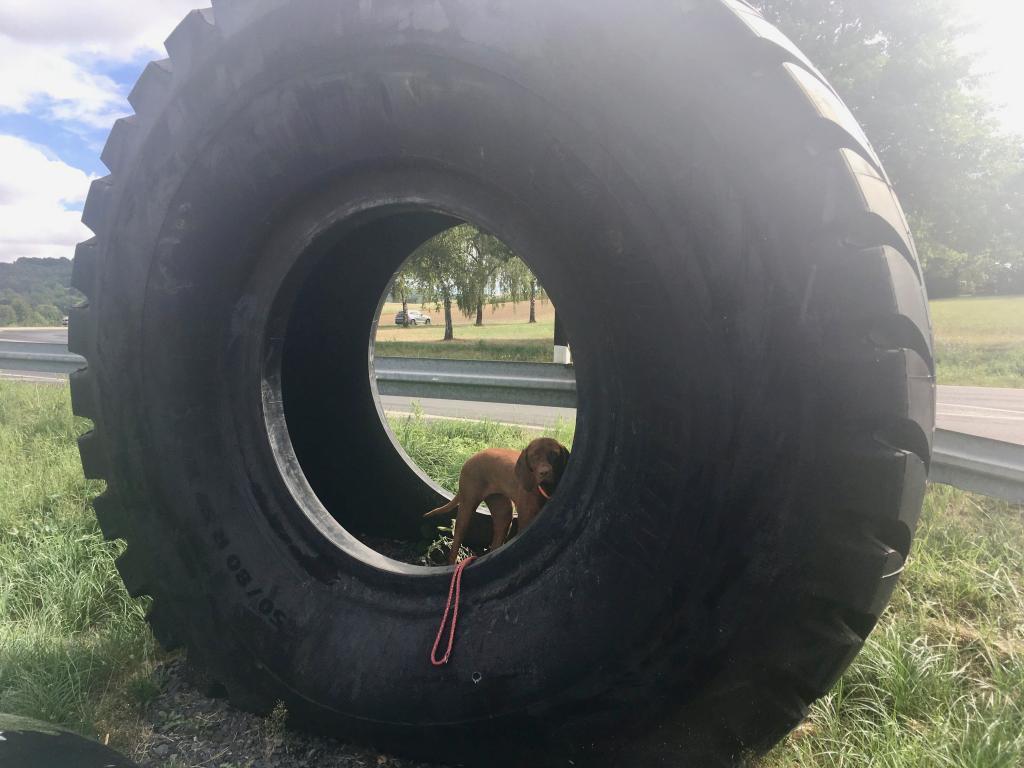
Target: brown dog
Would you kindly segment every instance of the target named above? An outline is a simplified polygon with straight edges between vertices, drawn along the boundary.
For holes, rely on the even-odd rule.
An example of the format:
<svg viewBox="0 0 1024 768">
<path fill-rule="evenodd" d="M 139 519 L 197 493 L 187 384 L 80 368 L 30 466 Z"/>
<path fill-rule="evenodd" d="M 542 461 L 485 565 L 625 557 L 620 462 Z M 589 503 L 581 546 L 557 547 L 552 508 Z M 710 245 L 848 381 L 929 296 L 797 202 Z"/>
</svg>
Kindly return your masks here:
<svg viewBox="0 0 1024 768">
<path fill-rule="evenodd" d="M 438 517 L 450 514 L 457 507 L 454 540 L 449 558 L 450 565 L 455 563 L 472 516 L 480 503 L 486 501 L 492 519 L 493 531 L 490 552 L 506 542 L 513 518 L 513 504 L 518 515 L 520 532 L 530 525 L 553 492 L 565 469 L 570 453 L 564 446 L 550 438 L 539 438 L 534 440 L 522 451 L 494 448 L 479 452 L 466 461 L 460 472 L 458 493 L 448 504 L 426 513 L 424 517 Z"/>
</svg>

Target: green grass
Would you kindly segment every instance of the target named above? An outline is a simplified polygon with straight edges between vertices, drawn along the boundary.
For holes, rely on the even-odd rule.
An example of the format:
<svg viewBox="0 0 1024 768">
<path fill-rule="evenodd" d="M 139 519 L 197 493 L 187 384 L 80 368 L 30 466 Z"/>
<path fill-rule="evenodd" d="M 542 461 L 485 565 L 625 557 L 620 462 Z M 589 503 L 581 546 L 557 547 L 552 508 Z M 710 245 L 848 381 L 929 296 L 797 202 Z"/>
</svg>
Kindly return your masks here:
<svg viewBox="0 0 1024 768">
<path fill-rule="evenodd" d="M 1020 768 L 1024 759 L 1024 510 L 943 487 L 931 488 L 909 567 L 884 618 L 838 686 L 813 707 L 809 720 L 761 763 L 766 768 L 932 768 Z M 67 388 L 0 382 L 0 711 L 46 719 L 93 735 L 111 733 L 111 743 L 131 753 L 139 704 L 155 693 L 148 676 L 158 653 L 143 620 L 144 602 L 128 599 L 112 564 L 120 546 L 103 542 L 86 500 L 102 486 L 83 480 L 73 439 L 86 425 L 70 415 Z M 502 425 L 431 420 L 416 415 L 391 419 L 392 428 L 411 456 L 443 485 L 453 488 L 463 459 L 489 445 L 522 446 L 535 433 Z M 571 444 L 572 430 L 567 424 L 553 432 L 558 439 Z"/>
<path fill-rule="evenodd" d="M 430 357 L 454 359 L 474 359 L 525 362 L 551 362 L 553 334 L 553 320 L 549 317 L 532 324 L 523 321 L 511 322 L 506 319 L 490 320 L 485 317 L 485 325 L 478 327 L 471 324 L 458 324 L 454 326 L 455 340 L 443 341 L 444 329 L 441 321 L 434 325 L 405 328 L 387 324 L 387 318 L 394 313 L 384 312 L 385 321 L 379 328 L 375 342 L 375 355 L 387 357 Z"/>
<path fill-rule="evenodd" d="M 761 763 L 765 767 L 864 768 L 1018 768 L 1024 764 L 1024 517 L 1023 510 L 940 486 L 930 489 L 911 561 L 887 612 L 860 655 L 835 689 L 815 704 L 807 721 Z"/>
<path fill-rule="evenodd" d="M 407 453 L 428 475 L 445 488 L 453 491 L 457 490 L 459 472 L 465 460 L 477 452 L 489 447 L 522 448 L 531 440 L 542 433 L 537 430 L 488 422 L 444 420 L 425 418 L 418 411 L 409 416 L 393 416 L 388 419 L 394 434 Z M 575 424 L 559 423 L 555 428 L 542 432 L 571 448 Z"/>
<path fill-rule="evenodd" d="M 0 711 L 34 717 L 91 733 L 117 720 L 132 678 L 145 673 L 156 649 L 144 622 L 144 603 L 129 598 L 113 565 L 121 546 L 104 542 L 88 500 L 102 489 L 101 484 L 84 480 L 74 439 L 88 426 L 71 415 L 67 388 L 0 382 Z"/>
<path fill-rule="evenodd" d="M 483 339 L 469 340 L 457 339 L 448 342 L 438 341 L 413 341 L 375 342 L 375 354 L 384 357 L 422 357 L 456 359 L 495 360 L 522 362 L 552 362 L 552 340 L 548 339 Z"/>
<path fill-rule="evenodd" d="M 936 357 L 939 384 L 950 385 L 1004 387 L 1024 388 L 1024 296 L 1010 297 L 976 297 L 931 301 L 931 310 L 934 328 Z"/>
</svg>

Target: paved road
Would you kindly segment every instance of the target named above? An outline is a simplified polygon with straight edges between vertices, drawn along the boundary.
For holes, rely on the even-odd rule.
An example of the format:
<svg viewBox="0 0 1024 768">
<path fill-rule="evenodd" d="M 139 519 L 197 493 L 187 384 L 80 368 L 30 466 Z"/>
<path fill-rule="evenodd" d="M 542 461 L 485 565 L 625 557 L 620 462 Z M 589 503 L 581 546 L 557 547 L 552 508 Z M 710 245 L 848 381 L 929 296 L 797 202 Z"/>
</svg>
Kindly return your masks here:
<svg viewBox="0 0 1024 768">
<path fill-rule="evenodd" d="M 571 424 L 575 422 L 576 410 L 572 408 L 445 400 L 425 398 L 410 398 L 391 396 L 382 396 L 381 400 L 386 412 L 393 414 L 412 413 L 415 403 L 421 408 L 425 416 L 454 419 L 479 420 L 483 419 L 511 424 L 540 428 L 550 428 L 560 420 Z"/>
<path fill-rule="evenodd" d="M 939 426 L 944 429 L 1009 442 L 1024 444 L 1024 389 L 1002 389 L 970 387 L 939 386 L 937 421 Z"/>
<path fill-rule="evenodd" d="M 968 387 L 939 386 L 937 422 L 941 428 L 1024 445 L 1024 389 L 999 389 Z M 416 398 L 426 416 L 477 420 L 483 418 L 495 421 L 545 428 L 552 427 L 559 419 L 570 422 L 575 420 L 575 409 L 492 403 L 483 403 Z M 44 329 L 0 330 L 0 341 L 66 342 L 66 329 Z M 60 381 L 67 378 L 60 374 L 9 372 L 0 371 L 0 378 L 18 378 L 39 381 Z M 412 411 L 414 398 L 384 397 L 382 401 L 387 412 L 406 413 Z"/>
<path fill-rule="evenodd" d="M 67 328 L 48 328 L 0 329 L 0 341 L 28 341 L 42 343 L 67 343 Z"/>
</svg>

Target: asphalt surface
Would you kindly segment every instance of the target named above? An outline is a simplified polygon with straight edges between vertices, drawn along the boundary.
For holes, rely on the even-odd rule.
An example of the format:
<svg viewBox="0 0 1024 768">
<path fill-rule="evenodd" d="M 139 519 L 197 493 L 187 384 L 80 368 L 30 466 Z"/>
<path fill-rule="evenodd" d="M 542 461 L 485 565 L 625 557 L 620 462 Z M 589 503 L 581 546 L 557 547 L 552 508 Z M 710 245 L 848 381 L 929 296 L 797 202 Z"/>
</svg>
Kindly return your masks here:
<svg viewBox="0 0 1024 768">
<path fill-rule="evenodd" d="M 1024 389 L 1003 389 L 971 387 L 939 386 L 937 420 L 939 428 L 1013 443 L 1024 444 Z"/>
<path fill-rule="evenodd" d="M 41 343 L 67 343 L 67 328 L 62 327 L 58 328 L 46 328 L 0 329 L 0 341 L 27 341 Z"/>
<path fill-rule="evenodd" d="M 1002 389 L 971 387 L 939 386 L 937 420 L 940 428 L 1012 443 L 1024 444 L 1024 389 Z M 478 420 L 483 419 L 538 428 L 550 428 L 560 420 L 572 423 L 575 419 L 575 409 L 518 405 L 384 396 L 381 401 L 386 412 L 397 414 L 413 412 L 415 402 L 427 417 Z M 66 328 L 0 330 L 0 341 L 26 341 L 66 343 L 67 332 Z M 59 382 L 68 378 L 62 374 L 30 373 L 0 370 L 0 377 L 42 382 Z"/>
</svg>

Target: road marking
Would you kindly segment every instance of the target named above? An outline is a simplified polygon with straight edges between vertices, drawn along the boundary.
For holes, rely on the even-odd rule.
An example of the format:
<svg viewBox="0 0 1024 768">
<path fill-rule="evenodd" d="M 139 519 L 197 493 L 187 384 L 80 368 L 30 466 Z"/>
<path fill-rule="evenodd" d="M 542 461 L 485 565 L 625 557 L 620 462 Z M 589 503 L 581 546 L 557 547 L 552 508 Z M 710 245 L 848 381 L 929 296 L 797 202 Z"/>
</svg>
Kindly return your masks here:
<svg viewBox="0 0 1024 768">
<path fill-rule="evenodd" d="M 14 372 L 0 371 L 0 378 L 12 380 L 33 381 L 55 383 L 63 382 L 67 381 L 67 377 L 59 374 L 52 376 L 37 376 L 22 374 Z"/>
<path fill-rule="evenodd" d="M 953 408 L 993 412 L 998 413 L 1015 414 L 1024 415 L 1024 410 L 1020 409 L 1014 409 L 996 408 L 966 404 L 954 403 L 941 403 L 940 401 L 939 406 L 943 408 Z"/>
</svg>

